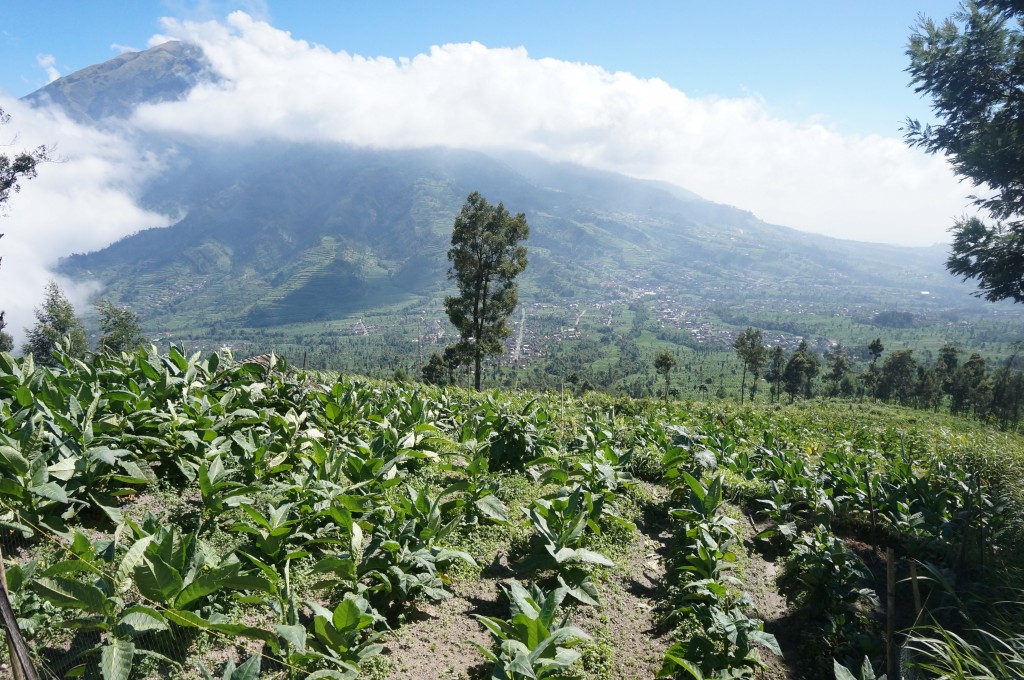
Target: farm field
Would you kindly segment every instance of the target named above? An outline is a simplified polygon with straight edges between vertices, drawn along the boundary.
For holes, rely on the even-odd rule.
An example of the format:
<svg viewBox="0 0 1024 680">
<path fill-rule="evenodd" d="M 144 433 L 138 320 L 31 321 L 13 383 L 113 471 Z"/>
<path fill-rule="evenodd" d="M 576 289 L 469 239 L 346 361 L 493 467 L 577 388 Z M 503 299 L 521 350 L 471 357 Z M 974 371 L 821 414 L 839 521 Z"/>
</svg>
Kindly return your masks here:
<svg viewBox="0 0 1024 680">
<path fill-rule="evenodd" d="M 941 677 L 945 663 L 975 663 L 988 671 L 946 677 L 1022 677 L 1024 597 L 1017 589 L 1024 550 L 1024 440 L 971 421 L 865 402 L 814 402 L 740 409 L 726 403 L 640 401 L 591 393 L 485 392 L 295 372 L 276 359 L 240 363 L 221 353 L 188 356 L 175 349 L 71 360 L 52 370 L 0 353 L 0 539 L 13 614 L 42 677 L 153 678 L 556 678 L 868 678 L 886 672 L 888 638 L 908 677 Z"/>
</svg>

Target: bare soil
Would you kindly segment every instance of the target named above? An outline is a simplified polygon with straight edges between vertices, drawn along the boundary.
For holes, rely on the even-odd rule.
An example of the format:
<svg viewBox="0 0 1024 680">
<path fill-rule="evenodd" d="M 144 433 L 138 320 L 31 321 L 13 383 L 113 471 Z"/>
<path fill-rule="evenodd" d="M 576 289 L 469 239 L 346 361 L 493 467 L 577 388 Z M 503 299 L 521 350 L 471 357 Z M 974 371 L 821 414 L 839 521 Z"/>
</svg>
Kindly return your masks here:
<svg viewBox="0 0 1024 680">
<path fill-rule="evenodd" d="M 571 621 L 592 636 L 597 644 L 606 645 L 605 655 L 610 665 L 584 675 L 605 680 L 638 680 L 654 678 L 671 641 L 671 634 L 658 631 L 656 607 L 663 596 L 665 570 L 662 558 L 669 537 L 664 525 L 646 516 L 640 521 L 631 541 L 615 559 L 616 567 L 597 575 L 596 580 L 602 603 L 601 607 L 575 606 L 571 608 Z M 500 586 L 515 580 L 525 585 L 529 578 L 504 552 L 499 553 L 478 579 L 452 583 L 453 596 L 438 604 L 420 606 L 421 615 L 383 639 L 390 667 L 387 677 L 402 680 L 420 680 L 424 678 L 465 679 L 481 677 L 486 671 L 485 657 L 470 641 L 492 648 L 491 635 L 472 615 L 507 617 L 509 608 Z M 652 488 L 648 492 L 665 493 Z"/>
</svg>

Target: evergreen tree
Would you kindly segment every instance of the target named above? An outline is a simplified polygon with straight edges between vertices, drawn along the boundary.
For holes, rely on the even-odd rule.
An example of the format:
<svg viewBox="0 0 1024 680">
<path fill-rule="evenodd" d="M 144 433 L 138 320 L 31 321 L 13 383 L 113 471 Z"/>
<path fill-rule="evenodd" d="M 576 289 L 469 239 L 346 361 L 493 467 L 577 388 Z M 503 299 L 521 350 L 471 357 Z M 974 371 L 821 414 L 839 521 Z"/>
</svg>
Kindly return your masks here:
<svg viewBox="0 0 1024 680">
<path fill-rule="evenodd" d="M 33 328 L 27 330 L 27 339 L 22 348 L 23 353 L 32 355 L 37 363 L 43 365 L 57 365 L 54 352 L 63 345 L 70 356 L 83 357 L 87 349 L 87 341 L 84 324 L 75 316 L 74 308 L 55 282 L 51 281 L 47 286 L 43 305 L 35 310 L 37 322 Z"/>
<path fill-rule="evenodd" d="M 892 352 L 887 357 L 880 370 L 876 396 L 885 401 L 895 400 L 904 405 L 910 404 L 916 392 L 917 364 L 912 355 L 913 350 L 905 349 Z"/>
<path fill-rule="evenodd" d="M 1024 99 L 1020 94 L 1024 89 L 1024 5 L 1018 0 L 982 0 L 964 3 L 962 11 L 941 23 L 922 17 L 910 37 L 909 48 L 911 82 L 917 92 L 930 95 L 937 124 L 923 125 L 909 118 L 905 127 L 907 142 L 948 159 L 957 174 L 986 189 L 973 202 L 993 220 L 988 225 L 976 216 L 955 221 L 952 251 L 946 266 L 953 274 L 978 281 L 977 295 L 992 301 L 1010 298 L 1017 302 L 1024 301 L 1024 125 Z"/>
<path fill-rule="evenodd" d="M 936 361 L 936 371 L 941 382 L 941 387 L 944 394 L 951 395 L 953 390 L 955 377 L 959 364 L 959 356 L 960 350 L 947 341 L 939 351 L 939 355 Z"/>
<path fill-rule="evenodd" d="M 840 395 L 843 391 L 844 380 L 850 372 L 850 361 L 848 356 L 842 346 L 838 345 L 835 349 L 828 353 L 826 358 L 827 372 L 824 377 L 830 384 L 828 392 L 829 396 L 835 396 Z"/>
<path fill-rule="evenodd" d="M 781 346 L 774 346 L 769 353 L 767 367 L 764 377 L 770 386 L 770 394 L 773 402 L 778 400 L 781 395 L 786 365 L 787 365 L 785 353 Z"/>
<path fill-rule="evenodd" d="M 1017 357 L 1016 350 L 996 372 L 992 379 L 992 414 L 997 420 L 1000 426 L 1005 429 L 1015 428 L 1019 425 L 1024 404 L 1024 373 L 1011 368 Z"/>
<path fill-rule="evenodd" d="M 915 398 L 917 407 L 923 409 L 937 409 L 941 403 L 943 395 L 941 377 L 935 366 L 929 366 L 919 365 L 917 369 L 918 373 L 917 377 Z"/>
<path fill-rule="evenodd" d="M 950 403 L 950 409 L 952 414 L 965 414 L 973 410 L 981 418 L 987 411 L 987 398 L 991 391 L 990 387 L 986 386 L 987 372 L 984 358 L 979 353 L 972 353 L 968 360 L 958 368 L 954 377 Z"/>
<path fill-rule="evenodd" d="M 434 352 L 426 364 L 422 368 L 422 379 L 425 383 L 442 386 L 452 383 L 451 376 L 452 368 L 441 353 Z"/>
<path fill-rule="evenodd" d="M 95 306 L 99 314 L 100 337 L 98 347 L 101 352 L 105 351 L 117 354 L 132 351 L 145 344 L 146 340 L 143 335 L 139 315 L 129 308 L 116 306 L 108 300 L 100 300 Z"/>
<path fill-rule="evenodd" d="M 4 318 L 4 312 L 0 311 L 0 352 L 12 352 L 14 348 L 14 344 L 13 337 L 9 334 L 3 331 L 6 325 Z"/>
<path fill-rule="evenodd" d="M 492 207 L 479 192 L 473 192 L 467 199 L 455 221 L 448 256 L 451 266 L 448 276 L 456 282 L 459 295 L 446 297 L 445 306 L 449 319 L 462 335 L 457 345 L 460 356 L 466 356 L 472 359 L 475 388 L 480 390 L 482 361 L 485 356 L 502 354 L 504 341 L 511 333 L 507 320 L 519 301 L 516 278 L 527 266 L 526 248 L 519 243 L 528 238 L 529 230 L 524 213 L 512 217 L 501 203 Z"/>
<path fill-rule="evenodd" d="M 820 360 L 810 350 L 806 340 L 802 340 L 788 361 L 783 373 L 783 379 L 785 390 L 791 397 L 791 403 L 795 400 L 795 396 L 799 394 L 808 399 L 813 396 L 813 381 L 820 370 Z"/>
<path fill-rule="evenodd" d="M 677 366 L 677 361 L 674 355 L 666 349 L 659 352 L 654 361 L 654 365 L 656 372 L 663 376 L 665 383 L 665 391 L 664 398 L 667 404 L 669 395 L 671 376 L 671 371 Z"/>
</svg>

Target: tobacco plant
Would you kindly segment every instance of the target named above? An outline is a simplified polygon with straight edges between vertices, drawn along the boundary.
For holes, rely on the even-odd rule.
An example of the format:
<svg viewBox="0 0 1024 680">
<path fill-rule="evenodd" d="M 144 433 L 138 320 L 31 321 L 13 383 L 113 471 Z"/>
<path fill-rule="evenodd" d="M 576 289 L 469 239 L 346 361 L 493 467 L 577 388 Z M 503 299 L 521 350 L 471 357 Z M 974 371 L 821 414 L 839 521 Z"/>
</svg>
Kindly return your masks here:
<svg viewBox="0 0 1024 680">
<path fill-rule="evenodd" d="M 510 604 L 511 615 L 509 619 L 474 615 L 488 630 L 494 639 L 497 649 L 493 651 L 477 643 L 473 643 L 492 664 L 490 679 L 495 680 L 508 680 L 558 678 L 580 657 L 579 653 L 566 645 L 575 641 L 591 639 L 586 633 L 569 623 L 568 614 L 558 621 L 555 613 L 569 591 L 562 586 L 546 593 L 532 582 L 528 590 L 514 582 L 505 591 Z"/>
</svg>

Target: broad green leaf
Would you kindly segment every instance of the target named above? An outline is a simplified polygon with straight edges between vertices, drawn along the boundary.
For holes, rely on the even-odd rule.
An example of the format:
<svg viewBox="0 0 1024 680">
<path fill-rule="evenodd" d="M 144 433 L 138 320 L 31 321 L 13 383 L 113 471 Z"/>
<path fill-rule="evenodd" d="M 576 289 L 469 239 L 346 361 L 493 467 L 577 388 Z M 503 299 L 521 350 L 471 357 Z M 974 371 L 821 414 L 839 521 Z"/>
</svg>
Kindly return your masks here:
<svg viewBox="0 0 1024 680">
<path fill-rule="evenodd" d="M 30 389 L 27 385 L 20 385 L 16 391 L 15 397 L 19 405 L 24 408 L 30 407 L 34 401 L 32 393 Z"/>
<path fill-rule="evenodd" d="M 354 601 L 347 599 L 341 602 L 335 609 L 332 616 L 332 623 L 335 629 L 339 631 L 357 630 L 359 626 L 361 614 L 358 607 Z"/>
<path fill-rule="evenodd" d="M 474 504 L 481 515 L 495 522 L 506 524 L 508 523 L 507 508 L 496 495 L 490 494 L 476 500 Z"/>
<path fill-rule="evenodd" d="M 464 551 L 449 549 L 442 549 L 437 554 L 435 558 L 436 562 L 449 562 L 454 559 L 458 559 L 473 567 L 477 567 L 477 564 L 470 554 Z"/>
<path fill-rule="evenodd" d="M 88 497 L 94 505 L 104 512 L 114 525 L 121 525 L 124 521 L 124 517 L 117 502 L 111 496 L 104 494 L 95 494 L 89 493 Z"/>
<path fill-rule="evenodd" d="M 258 680 L 261 664 L 261 655 L 255 654 L 232 671 L 230 675 L 225 674 L 226 680 Z"/>
<path fill-rule="evenodd" d="M 834 660 L 834 668 L 835 680 L 859 680 L 856 676 L 844 666 L 837 661 Z"/>
<path fill-rule="evenodd" d="M 70 609 L 79 609 L 103 614 L 107 597 L 98 587 L 61 577 L 36 579 L 32 584 L 33 589 L 37 591 L 39 595 L 55 606 Z"/>
<path fill-rule="evenodd" d="M 677 646 L 673 646 L 665 655 L 663 664 L 656 677 L 680 677 L 680 670 L 687 672 L 692 680 L 705 680 L 705 677 L 699 667 L 688 660 L 680 657 L 674 652 Z"/>
<path fill-rule="evenodd" d="M 63 504 L 69 503 L 65 490 L 55 482 L 47 482 L 29 487 L 29 491 L 34 494 Z"/>
<path fill-rule="evenodd" d="M 276 625 L 275 629 L 279 636 L 287 642 L 294 650 L 301 651 L 306 649 L 306 629 L 301 625 Z"/>
<path fill-rule="evenodd" d="M 78 460 L 77 456 L 69 456 L 58 461 L 47 468 L 50 476 L 65 482 L 70 480 L 75 475 L 76 464 Z"/>
<path fill-rule="evenodd" d="M 183 581 L 179 572 L 167 564 L 160 556 L 148 553 L 133 571 L 134 580 L 139 591 L 146 598 L 163 603 L 170 602 L 183 589 Z"/>
<path fill-rule="evenodd" d="M 195 601 L 217 591 L 223 587 L 222 579 L 223 573 L 218 570 L 211 570 L 199 574 L 194 580 L 178 593 L 174 600 L 174 604 L 176 608 L 187 608 Z"/>
<path fill-rule="evenodd" d="M 166 630 L 168 627 L 167 622 L 163 615 L 153 608 L 141 605 L 137 605 L 124 610 L 118 623 L 119 627 L 125 629 L 133 638 L 149 632 Z"/>
<path fill-rule="evenodd" d="M 123 591 L 130 587 L 130 579 L 136 566 L 142 561 L 144 553 L 148 545 L 154 540 L 154 536 L 146 536 L 136 541 L 128 550 L 122 559 L 115 577 L 119 591 Z"/>
<path fill-rule="evenodd" d="M 135 646 L 131 641 L 115 638 L 108 645 L 104 646 L 101 655 L 101 669 L 103 680 L 128 680 L 132 668 Z"/>
<path fill-rule="evenodd" d="M 748 634 L 749 640 L 762 646 L 777 656 L 782 657 L 783 654 L 778 642 L 774 635 L 765 632 L 761 630 L 751 630 Z"/>
<path fill-rule="evenodd" d="M 110 466 L 116 465 L 117 461 L 117 455 L 107 447 L 95 447 L 88 449 L 85 453 L 86 456 L 105 463 Z"/>
</svg>

